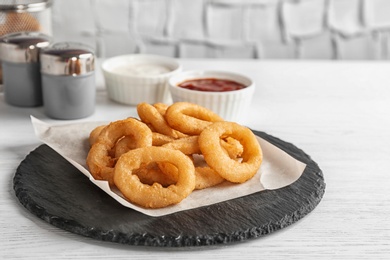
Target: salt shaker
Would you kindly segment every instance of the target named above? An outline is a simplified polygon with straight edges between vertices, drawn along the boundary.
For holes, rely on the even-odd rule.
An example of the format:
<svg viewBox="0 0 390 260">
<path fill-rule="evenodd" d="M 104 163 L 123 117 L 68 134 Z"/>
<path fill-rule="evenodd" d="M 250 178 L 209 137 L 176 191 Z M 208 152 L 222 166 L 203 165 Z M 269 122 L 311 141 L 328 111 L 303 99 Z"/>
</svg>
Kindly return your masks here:
<svg viewBox="0 0 390 260">
<path fill-rule="evenodd" d="M 5 35 L 0 39 L 0 54 L 2 65 L 3 81 L 5 101 L 11 105 L 23 107 L 33 107 L 42 105 L 42 93 L 40 71 L 39 53 L 42 47 L 46 47 L 50 44 L 51 38 L 43 33 L 37 32 L 19 32 Z"/>
<path fill-rule="evenodd" d="M 77 119 L 89 116 L 94 112 L 95 106 L 96 91 L 95 82 L 95 57 L 93 49 L 86 45 L 78 43 L 68 42 L 61 42 L 49 46 L 43 49 L 40 54 L 43 97 L 45 113 L 50 117 L 57 119 Z"/>
</svg>

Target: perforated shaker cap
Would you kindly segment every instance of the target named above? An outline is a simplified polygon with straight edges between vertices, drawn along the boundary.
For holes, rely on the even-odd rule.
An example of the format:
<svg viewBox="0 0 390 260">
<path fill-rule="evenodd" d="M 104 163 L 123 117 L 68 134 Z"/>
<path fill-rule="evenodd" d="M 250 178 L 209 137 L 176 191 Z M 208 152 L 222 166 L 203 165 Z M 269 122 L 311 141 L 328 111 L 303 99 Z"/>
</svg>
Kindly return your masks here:
<svg viewBox="0 0 390 260">
<path fill-rule="evenodd" d="M 39 32 L 18 32 L 5 35 L 0 38 L 0 56 L 2 61 L 5 61 L 17 63 L 33 63 L 39 61 L 39 53 L 42 48 L 49 46 L 52 37 Z"/>
<path fill-rule="evenodd" d="M 93 49 L 89 46 L 80 43 L 66 42 L 62 42 L 60 43 L 56 43 L 47 47 L 42 50 L 40 54 L 41 64 L 41 72 L 45 74 L 56 75 L 67 75 L 76 76 L 85 74 L 89 74 L 95 70 L 95 57 Z"/>
</svg>

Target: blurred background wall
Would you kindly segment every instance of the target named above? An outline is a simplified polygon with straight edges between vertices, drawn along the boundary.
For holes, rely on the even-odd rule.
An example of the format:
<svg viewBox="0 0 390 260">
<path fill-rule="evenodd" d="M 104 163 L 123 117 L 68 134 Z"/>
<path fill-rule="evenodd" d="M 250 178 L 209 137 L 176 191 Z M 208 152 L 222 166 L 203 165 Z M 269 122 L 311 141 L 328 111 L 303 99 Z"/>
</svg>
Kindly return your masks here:
<svg viewBox="0 0 390 260">
<path fill-rule="evenodd" d="M 77 41 L 86 43 L 94 47 L 99 57 L 108 57 L 129 53 L 151 53 L 186 58 L 242 58 L 265 59 L 325 59 L 348 60 L 358 59 L 385 60 L 390 59 L 390 0 L 385 0 L 55 0 L 52 7 L 53 33 L 55 41 Z"/>
</svg>

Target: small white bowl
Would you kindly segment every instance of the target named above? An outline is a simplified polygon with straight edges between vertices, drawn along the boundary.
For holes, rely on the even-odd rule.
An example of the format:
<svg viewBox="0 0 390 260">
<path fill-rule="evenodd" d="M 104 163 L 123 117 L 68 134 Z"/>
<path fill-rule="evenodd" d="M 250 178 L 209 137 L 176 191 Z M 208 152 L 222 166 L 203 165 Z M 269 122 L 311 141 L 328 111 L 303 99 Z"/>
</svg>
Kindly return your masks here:
<svg viewBox="0 0 390 260">
<path fill-rule="evenodd" d="M 255 83 L 249 78 L 243 75 L 231 72 L 223 71 L 217 71 L 200 70 L 196 71 L 189 71 L 181 72 L 173 76 L 169 80 L 169 88 L 173 102 L 189 102 L 197 104 L 207 108 L 218 114 L 227 121 L 232 121 L 242 123 L 249 112 L 248 109 L 252 99 L 255 88 Z M 205 79 L 208 78 L 231 80 L 246 86 L 245 88 L 238 90 L 219 92 L 211 92 L 186 89 L 178 86 L 181 83 L 188 80 L 199 79 Z"/>
<path fill-rule="evenodd" d="M 151 104 L 160 102 L 167 103 L 171 102 L 167 82 L 170 77 L 183 69 L 176 59 L 158 55 L 138 54 L 125 55 L 118 56 L 105 60 L 102 65 L 102 69 L 109 98 L 117 102 L 130 105 L 136 105 L 142 102 L 152 103 Z"/>
</svg>

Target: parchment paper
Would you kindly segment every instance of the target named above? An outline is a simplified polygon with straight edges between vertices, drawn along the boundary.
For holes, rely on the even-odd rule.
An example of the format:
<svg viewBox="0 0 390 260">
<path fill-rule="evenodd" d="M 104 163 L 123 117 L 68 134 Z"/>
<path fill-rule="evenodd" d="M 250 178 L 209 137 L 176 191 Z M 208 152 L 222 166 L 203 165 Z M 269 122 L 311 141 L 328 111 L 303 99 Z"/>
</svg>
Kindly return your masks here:
<svg viewBox="0 0 390 260">
<path fill-rule="evenodd" d="M 283 151 L 261 138 L 257 137 L 263 151 L 263 162 L 258 172 L 253 178 L 242 184 L 234 184 L 226 182 L 216 186 L 202 190 L 195 190 L 183 201 L 176 205 L 160 209 L 146 209 L 133 204 L 126 200 L 122 195 L 118 189 L 110 187 L 107 181 L 95 180 L 88 170 L 86 163 L 86 158 L 90 147 L 88 140 L 89 134 L 96 126 L 107 124 L 110 122 L 83 122 L 79 123 L 50 125 L 34 117 L 30 117 L 37 137 L 57 152 L 89 178 L 91 182 L 99 187 L 124 206 L 138 211 L 150 216 L 160 216 L 194 208 L 205 206 L 216 203 L 233 199 L 268 189 L 277 189 L 289 185 L 297 180 L 303 172 L 306 166 L 305 164 L 295 159 Z"/>
</svg>

